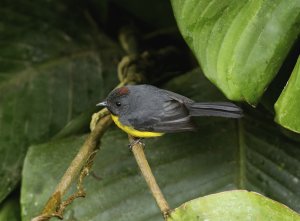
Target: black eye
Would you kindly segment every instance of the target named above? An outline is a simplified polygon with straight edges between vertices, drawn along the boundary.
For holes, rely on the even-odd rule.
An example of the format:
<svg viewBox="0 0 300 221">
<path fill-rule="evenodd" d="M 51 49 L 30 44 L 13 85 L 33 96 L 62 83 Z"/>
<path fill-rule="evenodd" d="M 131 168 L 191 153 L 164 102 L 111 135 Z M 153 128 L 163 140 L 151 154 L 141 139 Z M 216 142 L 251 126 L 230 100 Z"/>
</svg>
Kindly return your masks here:
<svg viewBox="0 0 300 221">
<path fill-rule="evenodd" d="M 121 105 L 121 103 L 120 102 L 116 102 L 116 106 L 120 107 Z"/>
</svg>

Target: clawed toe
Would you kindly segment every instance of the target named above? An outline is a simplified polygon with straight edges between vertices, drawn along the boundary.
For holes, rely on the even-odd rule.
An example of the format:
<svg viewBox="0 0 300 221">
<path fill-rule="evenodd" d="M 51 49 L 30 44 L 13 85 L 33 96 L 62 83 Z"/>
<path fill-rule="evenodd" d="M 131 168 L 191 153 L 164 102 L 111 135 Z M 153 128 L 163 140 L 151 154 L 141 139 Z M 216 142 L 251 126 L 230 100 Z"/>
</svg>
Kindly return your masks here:
<svg viewBox="0 0 300 221">
<path fill-rule="evenodd" d="M 128 147 L 131 151 L 133 147 L 133 146 L 139 143 L 140 144 L 144 147 L 145 147 L 145 144 L 142 142 L 143 138 L 135 138 L 129 145 L 128 143 Z"/>
</svg>

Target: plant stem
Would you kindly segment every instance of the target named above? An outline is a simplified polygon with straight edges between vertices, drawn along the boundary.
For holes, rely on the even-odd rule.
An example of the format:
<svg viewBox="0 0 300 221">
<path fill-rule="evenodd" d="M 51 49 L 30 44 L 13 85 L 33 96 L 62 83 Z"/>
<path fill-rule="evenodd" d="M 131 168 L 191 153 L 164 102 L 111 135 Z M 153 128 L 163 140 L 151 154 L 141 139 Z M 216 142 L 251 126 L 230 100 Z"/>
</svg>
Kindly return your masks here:
<svg viewBox="0 0 300 221">
<path fill-rule="evenodd" d="M 56 187 L 53 193 L 46 204 L 41 215 L 31 220 L 34 221 L 38 221 L 47 220 L 53 216 L 62 217 L 62 213 L 57 213 L 56 209 L 59 208 L 62 201 L 62 197 L 68 189 L 74 180 L 78 175 L 90 157 L 91 153 L 92 153 L 99 147 L 100 139 L 108 127 L 112 123 L 111 116 L 104 116 L 97 124 L 93 131 L 90 134 L 76 156 L 71 163 L 69 167 L 61 179 L 60 183 Z"/>
<path fill-rule="evenodd" d="M 170 208 L 163 194 L 158 185 L 150 167 L 145 155 L 144 150 L 143 144 L 136 142 L 138 143 L 134 143 L 132 147 L 132 151 L 139 167 L 144 178 L 147 184 L 150 189 L 152 194 L 155 199 L 157 204 L 161 211 L 165 219 L 169 216 Z M 133 137 L 129 135 L 129 142 L 133 144 L 134 140 Z"/>
</svg>

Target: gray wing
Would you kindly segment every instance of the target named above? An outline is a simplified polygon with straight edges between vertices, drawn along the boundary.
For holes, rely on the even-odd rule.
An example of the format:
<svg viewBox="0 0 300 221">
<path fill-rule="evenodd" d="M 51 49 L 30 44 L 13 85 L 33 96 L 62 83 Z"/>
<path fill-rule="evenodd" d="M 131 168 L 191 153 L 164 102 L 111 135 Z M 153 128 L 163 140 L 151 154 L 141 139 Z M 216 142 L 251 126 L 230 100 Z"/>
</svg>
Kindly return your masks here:
<svg viewBox="0 0 300 221">
<path fill-rule="evenodd" d="M 160 97 L 160 101 L 157 105 L 153 111 L 150 106 L 148 111 L 139 112 L 136 116 L 131 116 L 127 119 L 132 127 L 133 125 L 135 129 L 142 131 L 164 132 L 166 133 L 195 130 L 195 127 L 192 121 L 188 110 L 185 105 L 184 100 L 182 100 L 183 96 L 176 97 L 177 94 L 172 92 L 170 94 L 169 91 L 161 90 Z M 142 109 L 145 110 L 145 108 Z"/>
</svg>

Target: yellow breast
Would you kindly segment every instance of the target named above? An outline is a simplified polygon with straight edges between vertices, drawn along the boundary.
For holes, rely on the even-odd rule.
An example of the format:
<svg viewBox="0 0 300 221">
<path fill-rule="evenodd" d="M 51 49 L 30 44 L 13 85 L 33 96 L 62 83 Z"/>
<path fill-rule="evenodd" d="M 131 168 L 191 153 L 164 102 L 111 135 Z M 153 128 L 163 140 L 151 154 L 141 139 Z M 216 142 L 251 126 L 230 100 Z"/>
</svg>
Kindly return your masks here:
<svg viewBox="0 0 300 221">
<path fill-rule="evenodd" d="M 120 121 L 119 122 L 119 117 L 111 114 L 111 116 L 116 125 L 121 129 L 127 133 L 135 137 L 141 138 L 145 138 L 154 137 L 162 136 L 164 133 L 155 132 L 151 132 L 141 131 L 135 130 L 135 129 L 125 125 L 122 125 Z"/>
</svg>

